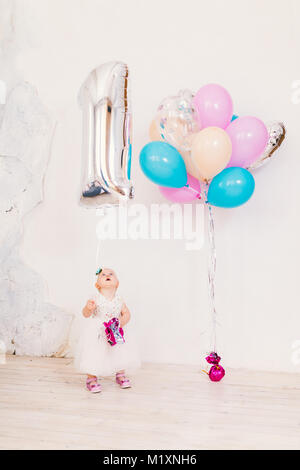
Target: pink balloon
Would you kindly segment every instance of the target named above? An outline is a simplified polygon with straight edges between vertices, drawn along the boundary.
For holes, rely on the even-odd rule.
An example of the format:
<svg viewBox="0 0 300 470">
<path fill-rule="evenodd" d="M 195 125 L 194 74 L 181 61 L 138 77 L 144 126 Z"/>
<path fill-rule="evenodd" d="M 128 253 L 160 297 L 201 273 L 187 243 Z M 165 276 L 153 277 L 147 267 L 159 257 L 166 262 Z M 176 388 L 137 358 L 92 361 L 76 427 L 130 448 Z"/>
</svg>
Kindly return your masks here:
<svg viewBox="0 0 300 470">
<path fill-rule="evenodd" d="M 215 126 L 224 129 L 227 127 L 231 120 L 233 113 L 233 103 L 231 97 L 225 88 L 216 84 L 209 84 L 200 88 L 193 99 L 193 103 L 195 108 L 198 122 L 201 129 L 206 127 Z"/>
<path fill-rule="evenodd" d="M 189 187 L 176 188 L 159 186 L 160 191 L 163 196 L 167 199 L 173 202 L 183 203 L 187 203 L 199 198 L 200 194 L 200 182 L 194 177 L 188 174 L 187 183 Z"/>
<path fill-rule="evenodd" d="M 249 167 L 253 163 L 257 160 L 264 150 L 268 142 L 268 131 L 264 123 L 260 119 L 249 116 L 239 117 L 229 124 L 226 130 L 232 142 L 232 154 L 228 166 L 229 167 L 237 166 L 245 168 Z"/>
</svg>

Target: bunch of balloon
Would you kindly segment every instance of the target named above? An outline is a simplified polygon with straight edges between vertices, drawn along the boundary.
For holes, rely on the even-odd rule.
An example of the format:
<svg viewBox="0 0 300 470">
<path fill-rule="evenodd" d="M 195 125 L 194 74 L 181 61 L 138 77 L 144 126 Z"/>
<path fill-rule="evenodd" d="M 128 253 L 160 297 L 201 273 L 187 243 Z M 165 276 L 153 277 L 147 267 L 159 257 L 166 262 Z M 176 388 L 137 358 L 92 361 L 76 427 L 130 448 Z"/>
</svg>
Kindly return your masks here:
<svg viewBox="0 0 300 470">
<path fill-rule="evenodd" d="M 155 117 L 150 126 L 149 132 L 151 141 L 143 147 L 140 153 L 140 165 L 144 173 L 150 180 L 158 185 L 162 194 L 170 201 L 187 203 L 197 199 L 207 207 L 210 254 L 208 269 L 209 288 L 212 322 L 212 353 L 216 353 L 216 335 L 217 315 L 215 305 L 216 254 L 212 206 L 224 208 L 235 208 L 247 202 L 254 193 L 255 181 L 251 172 L 271 159 L 285 138 L 285 126 L 279 122 L 273 122 L 266 126 L 260 119 L 250 116 L 238 116 L 233 114 L 233 101 L 227 90 L 218 84 L 209 84 L 200 88 L 195 94 L 188 90 L 181 91 L 175 96 L 171 96 L 163 100 L 159 106 Z"/>
</svg>

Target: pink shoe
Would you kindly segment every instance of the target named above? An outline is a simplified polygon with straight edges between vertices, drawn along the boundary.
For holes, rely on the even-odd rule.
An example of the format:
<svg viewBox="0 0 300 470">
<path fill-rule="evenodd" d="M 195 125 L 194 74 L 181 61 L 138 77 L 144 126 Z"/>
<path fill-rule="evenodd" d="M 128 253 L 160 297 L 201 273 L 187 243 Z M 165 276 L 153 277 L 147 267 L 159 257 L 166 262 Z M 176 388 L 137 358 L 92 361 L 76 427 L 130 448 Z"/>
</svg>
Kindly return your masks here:
<svg viewBox="0 0 300 470">
<path fill-rule="evenodd" d="M 101 386 L 97 381 L 97 379 L 93 378 L 87 378 L 86 382 L 86 386 L 87 390 L 88 390 L 93 393 L 97 393 L 101 392 Z"/>
<path fill-rule="evenodd" d="M 122 389 L 130 388 L 131 387 L 131 383 L 129 379 L 123 374 L 121 373 L 117 373 L 116 376 L 116 383 L 118 383 Z"/>
</svg>

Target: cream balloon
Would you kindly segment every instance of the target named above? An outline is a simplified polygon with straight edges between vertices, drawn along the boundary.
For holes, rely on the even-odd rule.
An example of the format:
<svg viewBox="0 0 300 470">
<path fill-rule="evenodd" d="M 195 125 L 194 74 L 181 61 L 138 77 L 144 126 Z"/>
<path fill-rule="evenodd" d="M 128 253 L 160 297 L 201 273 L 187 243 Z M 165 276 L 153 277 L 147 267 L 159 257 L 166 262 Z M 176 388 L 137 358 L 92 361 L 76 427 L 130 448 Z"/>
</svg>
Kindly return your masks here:
<svg viewBox="0 0 300 470">
<path fill-rule="evenodd" d="M 149 129 L 149 136 L 151 141 L 164 141 L 164 139 L 160 134 L 155 118 L 151 123 Z"/>
<path fill-rule="evenodd" d="M 187 172 L 198 180 L 203 179 L 198 168 L 197 168 L 195 163 L 191 156 L 191 152 L 183 152 L 181 151 L 180 153 L 185 163 Z"/>
<path fill-rule="evenodd" d="M 218 127 L 207 127 L 195 135 L 193 139 L 191 152 L 192 158 L 202 178 L 208 180 L 212 178 L 224 169 L 227 165 L 230 159 L 232 151 L 232 146 L 230 138 L 224 130 Z"/>
</svg>

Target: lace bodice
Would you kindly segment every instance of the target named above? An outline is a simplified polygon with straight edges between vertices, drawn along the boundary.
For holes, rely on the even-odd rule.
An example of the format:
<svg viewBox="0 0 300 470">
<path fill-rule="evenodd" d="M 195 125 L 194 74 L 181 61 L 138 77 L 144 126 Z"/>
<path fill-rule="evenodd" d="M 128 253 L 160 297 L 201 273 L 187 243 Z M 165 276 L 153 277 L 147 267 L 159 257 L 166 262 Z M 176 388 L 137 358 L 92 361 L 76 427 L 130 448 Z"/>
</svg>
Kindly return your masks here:
<svg viewBox="0 0 300 470">
<path fill-rule="evenodd" d="M 123 302 L 121 298 L 117 293 L 114 298 L 111 300 L 106 299 L 101 293 L 98 293 L 96 297 L 97 310 L 96 311 L 96 316 L 100 317 L 102 321 L 108 321 L 114 317 L 118 318 L 120 315 L 122 307 Z"/>
</svg>

